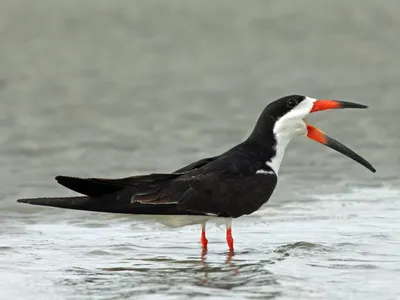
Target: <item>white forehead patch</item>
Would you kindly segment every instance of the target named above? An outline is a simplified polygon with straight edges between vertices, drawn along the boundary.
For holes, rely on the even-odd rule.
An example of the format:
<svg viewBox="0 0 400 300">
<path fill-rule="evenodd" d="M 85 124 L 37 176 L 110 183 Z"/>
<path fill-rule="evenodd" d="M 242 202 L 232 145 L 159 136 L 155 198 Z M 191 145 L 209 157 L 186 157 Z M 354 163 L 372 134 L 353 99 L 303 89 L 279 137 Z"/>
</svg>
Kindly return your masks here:
<svg viewBox="0 0 400 300">
<path fill-rule="evenodd" d="M 316 100 L 316 99 L 309 97 L 304 97 L 306 98 L 290 111 L 279 119 L 275 124 L 273 130 L 277 143 L 275 148 L 276 154 L 271 160 L 266 162 L 266 163 L 277 175 L 287 146 L 293 137 L 307 134 L 307 131 L 304 119 L 310 112 Z"/>
</svg>

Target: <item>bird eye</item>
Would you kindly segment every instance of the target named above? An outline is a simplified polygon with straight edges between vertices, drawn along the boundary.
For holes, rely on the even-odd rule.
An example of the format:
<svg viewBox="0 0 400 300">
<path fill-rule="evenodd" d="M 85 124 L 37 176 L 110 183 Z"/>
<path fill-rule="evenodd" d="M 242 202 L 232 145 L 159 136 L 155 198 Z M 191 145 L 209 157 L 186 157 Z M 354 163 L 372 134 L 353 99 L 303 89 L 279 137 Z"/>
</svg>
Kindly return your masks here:
<svg viewBox="0 0 400 300">
<path fill-rule="evenodd" d="M 296 106 L 298 104 L 296 100 L 292 99 L 289 99 L 287 103 L 288 108 L 292 108 Z"/>
</svg>

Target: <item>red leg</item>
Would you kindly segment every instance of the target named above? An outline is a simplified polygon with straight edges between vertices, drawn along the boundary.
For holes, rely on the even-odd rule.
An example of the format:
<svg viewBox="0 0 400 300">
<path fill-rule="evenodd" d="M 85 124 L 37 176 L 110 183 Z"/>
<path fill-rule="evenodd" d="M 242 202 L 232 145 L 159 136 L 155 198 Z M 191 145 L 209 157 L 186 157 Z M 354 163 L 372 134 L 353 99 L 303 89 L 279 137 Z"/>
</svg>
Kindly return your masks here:
<svg viewBox="0 0 400 300">
<path fill-rule="evenodd" d="M 201 242 L 202 246 L 203 249 L 207 249 L 207 247 L 208 241 L 206 237 L 205 224 L 202 224 Z"/>
<path fill-rule="evenodd" d="M 232 236 L 231 221 L 229 221 L 227 225 L 226 232 L 226 240 L 229 247 L 230 251 L 234 251 L 234 247 L 233 244 L 234 240 Z"/>
</svg>

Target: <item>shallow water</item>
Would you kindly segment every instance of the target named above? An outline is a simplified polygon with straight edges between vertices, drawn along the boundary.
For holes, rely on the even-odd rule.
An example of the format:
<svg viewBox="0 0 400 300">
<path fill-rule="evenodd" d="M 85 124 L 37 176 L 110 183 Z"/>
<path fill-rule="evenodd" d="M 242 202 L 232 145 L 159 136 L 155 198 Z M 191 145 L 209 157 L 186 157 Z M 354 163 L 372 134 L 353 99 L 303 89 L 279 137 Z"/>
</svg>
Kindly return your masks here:
<svg viewBox="0 0 400 300">
<path fill-rule="evenodd" d="M 400 4 L 396 1 L 338 1 L 327 3 L 312 1 L 253 1 L 245 4 L 240 1 L 79 1 L 0 1 L 0 180 L 2 187 L 0 194 L 0 299 L 224 299 L 399 299 L 400 291 L 397 279 L 400 275 L 400 191 L 399 112 L 400 42 L 398 38 L 400 23 Z M 78 212 L 16 204 L 17 198 L 74 194 L 57 185 L 53 178 L 58 174 L 79 176 L 120 177 L 149 172 L 172 171 L 189 162 L 220 153 L 246 137 L 267 102 L 292 93 L 364 103 L 370 106 L 369 110 L 319 113 L 308 120 L 367 158 L 378 169 L 375 174 L 342 156 L 314 142 L 299 137 L 290 145 L 282 166 L 278 186 L 269 203 L 256 214 L 234 221 L 233 229 L 236 251 L 233 256 L 226 250 L 224 225 L 208 224 L 209 251 L 201 253 L 199 226 L 169 227 L 171 219 Z"/>
</svg>

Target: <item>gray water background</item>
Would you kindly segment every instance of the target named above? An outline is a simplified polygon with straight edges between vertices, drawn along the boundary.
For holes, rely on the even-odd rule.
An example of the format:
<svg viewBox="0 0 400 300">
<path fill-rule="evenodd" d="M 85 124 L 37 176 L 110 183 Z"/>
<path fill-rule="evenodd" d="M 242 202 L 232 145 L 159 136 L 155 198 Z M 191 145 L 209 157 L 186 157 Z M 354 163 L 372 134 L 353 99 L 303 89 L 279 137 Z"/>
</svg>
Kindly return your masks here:
<svg viewBox="0 0 400 300">
<path fill-rule="evenodd" d="M 354 299 L 400 299 L 400 190 L 399 186 L 400 152 L 399 116 L 400 72 L 400 1 L 332 1 L 200 1 L 14 0 L 1 0 L 0 8 L 0 299 Z M 371 107 L 367 110 L 342 110 L 315 114 L 307 120 L 369 159 L 378 170 L 375 174 L 333 151 L 305 138 L 297 138 L 288 148 L 281 170 L 278 187 L 269 203 L 255 215 L 234 221 L 235 256 L 228 255 L 223 226 L 208 225 L 209 252 L 203 257 L 199 246 L 199 227 L 168 228 L 156 220 L 131 216 L 79 212 L 17 204 L 15 200 L 21 197 L 75 195 L 56 184 L 53 177 L 59 174 L 87 177 L 120 177 L 151 172 L 168 172 L 192 161 L 224 151 L 247 137 L 265 104 L 292 93 L 364 103 Z"/>
</svg>

